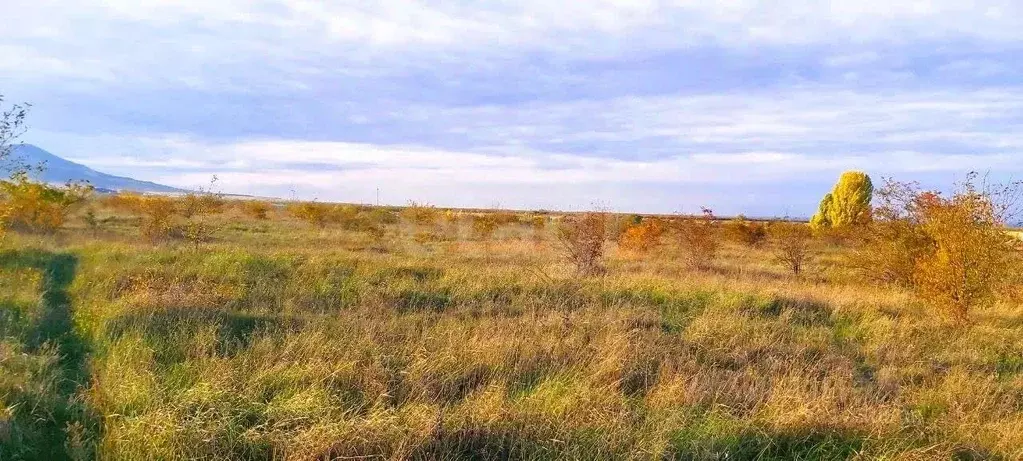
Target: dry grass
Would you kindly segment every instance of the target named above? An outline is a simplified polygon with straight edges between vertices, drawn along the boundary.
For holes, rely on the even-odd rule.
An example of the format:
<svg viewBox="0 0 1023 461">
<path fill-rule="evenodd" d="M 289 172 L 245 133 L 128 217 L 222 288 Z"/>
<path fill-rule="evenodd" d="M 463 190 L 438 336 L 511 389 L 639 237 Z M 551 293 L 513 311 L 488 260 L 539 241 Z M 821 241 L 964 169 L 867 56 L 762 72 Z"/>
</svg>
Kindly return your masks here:
<svg viewBox="0 0 1023 461">
<path fill-rule="evenodd" d="M 0 260 L 0 459 L 76 457 L 110 459 L 547 459 L 922 459 L 1023 457 L 1023 315 L 1017 302 L 1001 301 L 976 311 L 974 323 L 964 328 L 947 323 L 901 289 L 865 285 L 844 262 L 847 248 L 825 246 L 809 272 L 798 278 L 774 260 L 773 242 L 758 248 L 722 242 L 713 261 L 699 271 L 674 257 L 681 249 L 668 248 L 642 257 L 608 248 L 606 277 L 574 278 L 575 267 L 559 257 L 556 233 L 526 224 L 507 224 L 486 240 L 454 238 L 454 231 L 417 219 L 397 223 L 391 211 L 369 211 L 387 237 L 330 225 L 321 230 L 284 217 L 267 220 L 217 215 L 222 231 L 199 252 L 184 243 L 138 244 L 136 223 L 107 208 L 96 212 L 111 222 L 97 238 L 83 224 L 56 236 L 10 235 Z M 405 224 L 437 234 L 437 239 L 410 246 Z"/>
</svg>

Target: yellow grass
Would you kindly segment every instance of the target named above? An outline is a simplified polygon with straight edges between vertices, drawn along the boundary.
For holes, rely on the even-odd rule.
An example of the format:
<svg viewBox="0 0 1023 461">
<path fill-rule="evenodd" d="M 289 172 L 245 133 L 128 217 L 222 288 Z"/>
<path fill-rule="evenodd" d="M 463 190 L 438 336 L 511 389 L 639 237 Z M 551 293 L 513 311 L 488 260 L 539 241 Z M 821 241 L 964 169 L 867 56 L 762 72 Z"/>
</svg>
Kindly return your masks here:
<svg viewBox="0 0 1023 461">
<path fill-rule="evenodd" d="M 671 244 L 643 254 L 609 247 L 607 276 L 578 279 L 560 255 L 553 225 L 538 231 L 525 219 L 499 227 L 489 240 L 480 239 L 469 220 L 409 220 L 387 223 L 380 231 L 315 228 L 276 209 L 263 221 L 233 209 L 220 216 L 214 241 L 197 248 L 185 242 L 141 243 L 136 218 L 104 210 L 105 226 L 95 235 L 81 226 L 55 236 L 8 235 L 0 257 L 0 459 L 98 458 L 103 459 L 650 459 L 944 459 L 955 457 L 1023 458 L 1023 316 L 1019 302 L 1008 299 L 977 313 L 971 326 L 955 327 L 899 289 L 866 285 L 843 262 L 844 247 L 820 247 L 799 278 L 775 262 L 774 241 L 758 248 L 726 243 L 704 270 L 691 269 Z M 384 210 L 359 211 L 385 221 Z"/>
</svg>

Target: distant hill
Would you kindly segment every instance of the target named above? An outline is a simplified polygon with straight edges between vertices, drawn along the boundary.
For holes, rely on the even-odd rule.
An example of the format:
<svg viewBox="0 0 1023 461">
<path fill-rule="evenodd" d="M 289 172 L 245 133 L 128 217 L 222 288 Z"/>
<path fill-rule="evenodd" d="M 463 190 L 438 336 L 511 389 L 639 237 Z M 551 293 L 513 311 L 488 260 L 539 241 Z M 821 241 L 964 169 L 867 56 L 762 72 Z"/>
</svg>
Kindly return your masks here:
<svg viewBox="0 0 1023 461">
<path fill-rule="evenodd" d="M 30 165 L 36 165 L 43 164 L 45 168 L 41 174 L 33 174 L 34 179 L 48 183 L 64 183 L 70 181 L 87 181 L 98 190 L 147 192 L 156 193 L 180 193 L 188 191 L 147 181 L 142 181 L 126 177 L 116 176 L 96 171 L 84 165 L 66 160 L 36 146 L 28 144 L 23 144 L 15 147 L 13 151 L 12 158 Z M 0 173 L 10 174 L 0 166 Z"/>
</svg>

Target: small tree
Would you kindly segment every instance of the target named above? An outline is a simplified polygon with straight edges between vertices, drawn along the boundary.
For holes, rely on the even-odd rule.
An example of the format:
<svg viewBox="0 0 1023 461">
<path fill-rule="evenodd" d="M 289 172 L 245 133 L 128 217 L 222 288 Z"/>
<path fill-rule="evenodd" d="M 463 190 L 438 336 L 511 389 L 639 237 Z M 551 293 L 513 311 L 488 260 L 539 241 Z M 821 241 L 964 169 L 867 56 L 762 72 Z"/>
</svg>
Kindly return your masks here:
<svg viewBox="0 0 1023 461">
<path fill-rule="evenodd" d="M 25 120 L 30 106 L 26 104 L 14 104 L 7 108 L 4 108 L 4 97 L 0 93 L 0 170 L 5 170 L 10 172 L 12 179 L 14 174 L 24 171 L 28 168 L 16 159 L 12 158 L 13 149 L 16 145 L 16 141 L 25 131 Z"/>
<path fill-rule="evenodd" d="M 776 259 L 795 275 L 801 274 L 811 255 L 812 233 L 807 225 L 795 223 L 776 223 L 772 228 L 772 236 L 776 243 Z"/>
<path fill-rule="evenodd" d="M 183 236 L 197 248 L 203 243 L 211 241 L 218 229 L 217 225 L 211 220 L 212 215 L 222 212 L 224 205 L 224 201 L 220 194 L 213 192 L 217 177 L 213 176 L 208 187 L 200 190 L 196 193 L 191 193 L 186 196 L 179 213 L 187 219 L 184 225 Z"/>
<path fill-rule="evenodd" d="M 712 209 L 701 208 L 701 217 L 684 219 L 678 224 L 677 233 L 683 252 L 683 258 L 689 266 L 699 269 L 706 269 L 714 259 L 720 247 Z"/>
<path fill-rule="evenodd" d="M 1013 277 L 1013 237 L 1007 232 L 1005 203 L 998 200 L 1015 194 L 1015 186 L 998 190 L 979 190 L 974 183 L 974 177 L 969 177 L 951 197 L 947 199 L 935 194 L 921 203 L 924 217 L 921 221 L 921 229 L 931 242 L 930 250 L 917 263 L 914 279 L 917 293 L 923 299 L 948 312 L 958 321 L 964 321 L 972 308 L 989 304 Z"/>
<path fill-rule="evenodd" d="M 603 264 L 604 246 L 607 223 L 607 214 L 603 212 L 590 212 L 579 216 L 567 217 L 558 228 L 558 239 L 565 255 L 575 267 L 577 275 L 582 276 L 602 275 L 607 271 Z"/>
<path fill-rule="evenodd" d="M 820 204 L 817 212 L 811 220 L 811 227 L 816 232 L 822 232 L 831 229 L 842 229 L 854 226 L 863 226 L 871 220 L 871 210 L 870 205 L 873 192 L 873 186 L 870 178 L 866 173 L 859 171 L 847 171 L 842 174 L 831 192 L 825 195 Z"/>
<path fill-rule="evenodd" d="M 83 220 L 87 227 L 90 231 L 93 237 L 97 236 L 101 227 L 103 226 L 104 221 L 98 218 L 94 208 L 90 207 L 85 212 L 83 215 Z"/>
<path fill-rule="evenodd" d="M 912 287 L 917 262 L 927 254 L 931 239 L 922 231 L 923 208 L 925 204 L 933 199 L 932 193 L 921 191 L 916 183 L 904 183 L 886 179 L 884 185 L 877 192 L 877 206 L 873 209 L 874 218 L 867 229 L 863 242 L 852 254 L 850 259 L 853 266 L 857 268 L 864 278 L 880 283 L 900 285 L 906 287 Z"/>
<path fill-rule="evenodd" d="M 4 97 L 0 94 L 0 171 L 5 171 L 9 174 L 12 181 L 17 179 L 18 175 L 27 171 L 27 167 L 11 156 L 17 139 L 25 130 L 24 124 L 29 105 L 13 105 L 8 108 L 4 108 Z M 0 202 L 0 237 L 2 237 L 9 223 L 12 211 L 6 202 Z"/>
<path fill-rule="evenodd" d="M 139 230 L 141 235 L 152 242 L 163 240 L 171 237 L 175 234 L 174 219 L 177 207 L 173 199 L 162 196 L 133 196 L 130 200 L 135 210 L 141 216 Z"/>
<path fill-rule="evenodd" d="M 957 188 L 951 197 L 945 197 L 939 192 L 922 190 L 914 183 L 901 183 L 889 181 L 879 194 L 882 199 L 865 245 L 857 254 L 855 261 L 867 275 L 876 273 L 874 278 L 903 284 L 912 288 L 919 298 L 942 310 L 958 321 L 964 322 L 972 309 L 991 303 L 1012 282 L 1014 275 L 1015 241 L 1005 225 L 1016 212 L 1022 183 L 977 186 L 978 175 L 971 173 Z"/>
</svg>

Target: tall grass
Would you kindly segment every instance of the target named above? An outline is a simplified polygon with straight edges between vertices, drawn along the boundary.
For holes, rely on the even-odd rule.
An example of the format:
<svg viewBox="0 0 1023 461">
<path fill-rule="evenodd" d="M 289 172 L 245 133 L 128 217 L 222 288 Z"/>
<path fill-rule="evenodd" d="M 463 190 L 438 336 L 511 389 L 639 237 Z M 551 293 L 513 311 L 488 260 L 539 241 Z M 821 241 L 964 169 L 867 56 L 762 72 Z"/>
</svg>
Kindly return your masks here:
<svg viewBox="0 0 1023 461">
<path fill-rule="evenodd" d="M 502 231 L 528 237 L 459 241 L 454 252 L 442 241 L 407 246 L 402 233 L 297 225 L 294 221 L 217 216 L 228 223 L 199 253 L 184 243 L 138 244 L 132 221 L 114 222 L 103 239 L 93 238 L 83 225 L 57 237 L 13 235 L 6 244 L 0 276 L 0 458 L 201 459 L 793 459 L 1023 458 L 1023 324 L 1017 302 L 1005 300 L 978 309 L 972 327 L 953 330 L 903 289 L 865 284 L 845 262 L 846 247 L 824 246 L 807 276 L 797 277 L 772 259 L 774 249 L 723 242 L 707 267 L 695 270 L 666 249 L 638 258 L 609 250 L 601 256 L 608 275 L 598 278 L 575 278 L 576 266 L 562 258 L 556 234 L 536 240 L 531 224 L 506 224 Z"/>
</svg>

